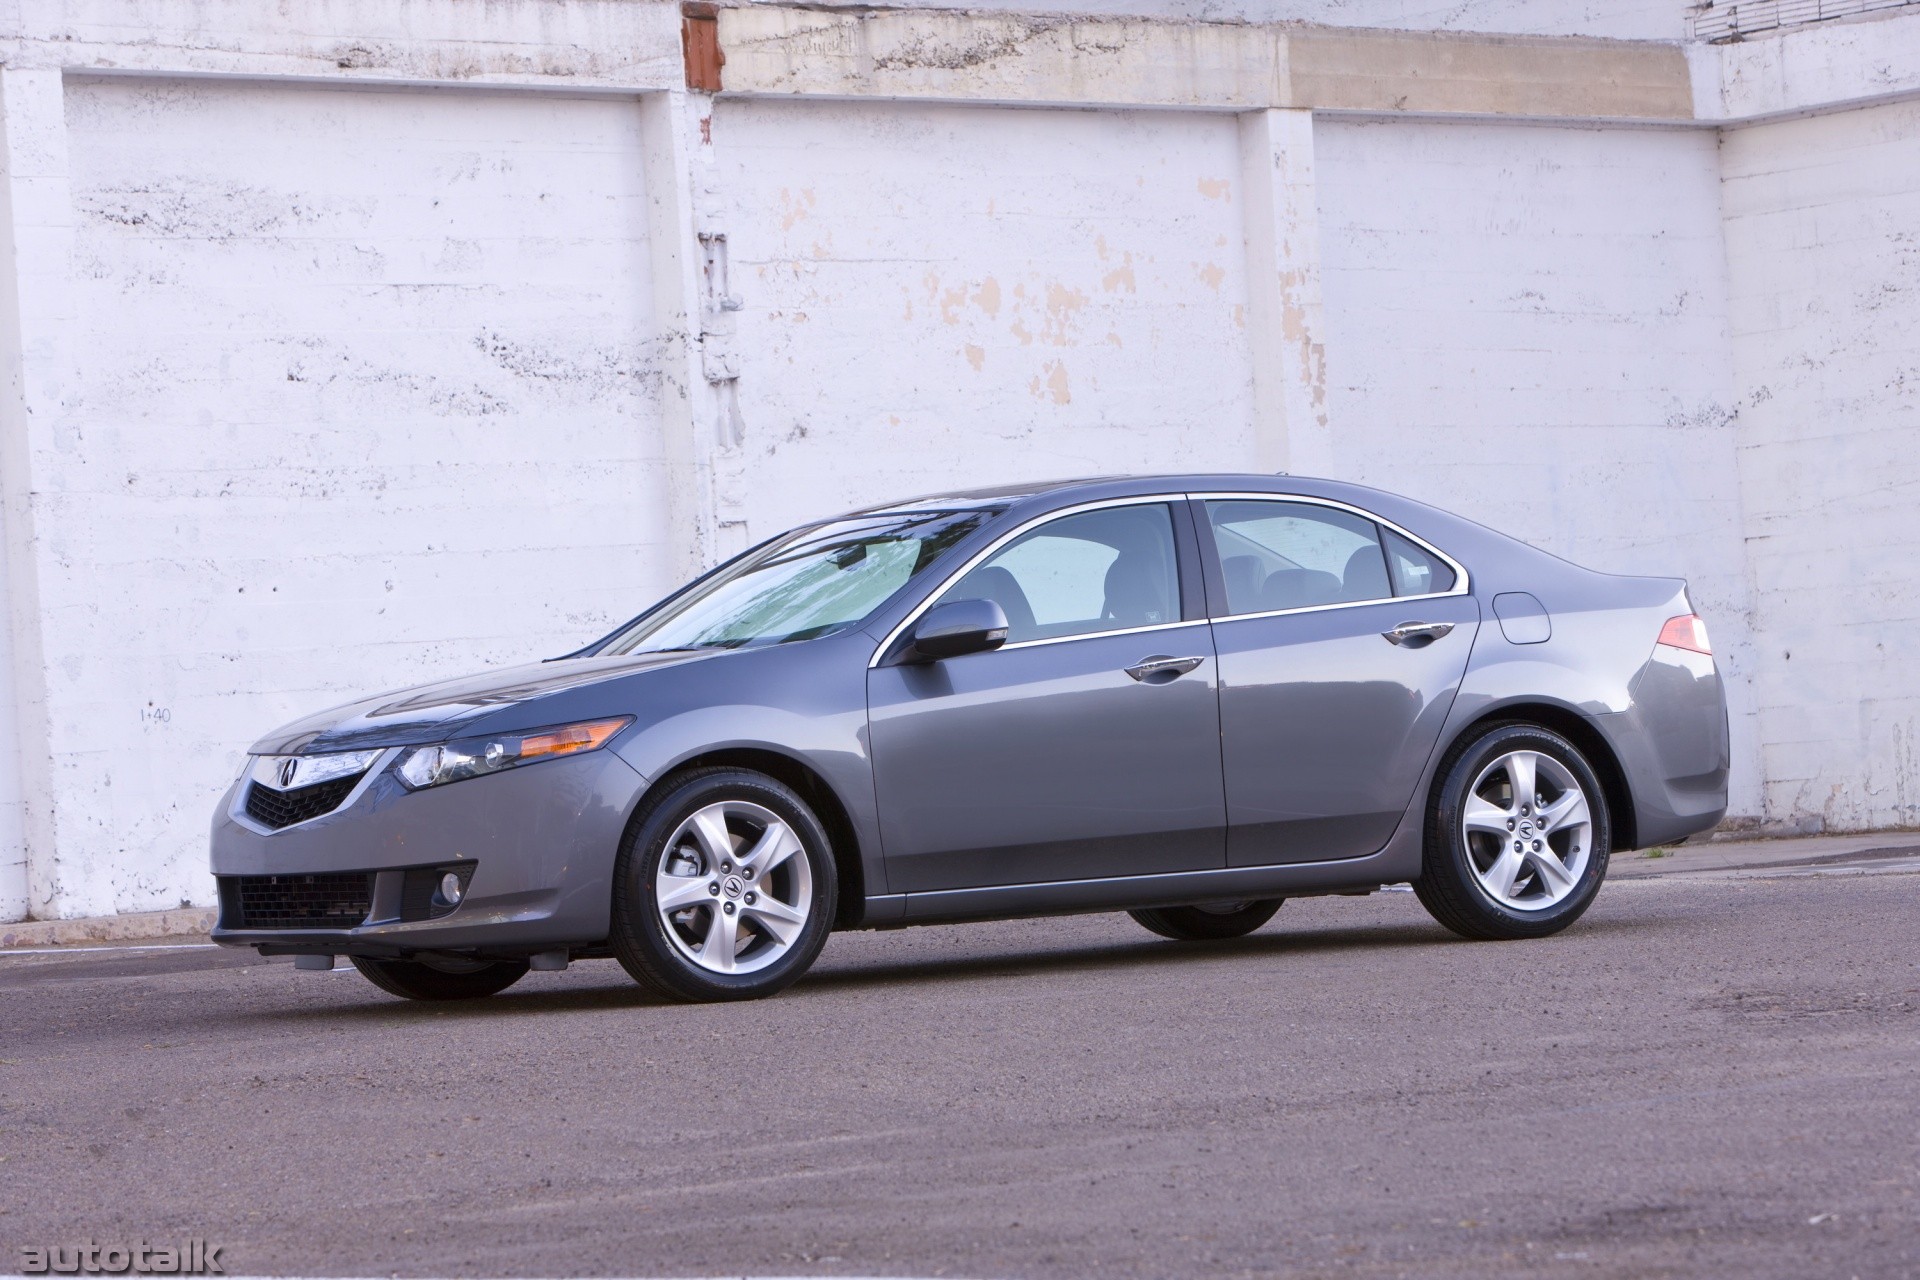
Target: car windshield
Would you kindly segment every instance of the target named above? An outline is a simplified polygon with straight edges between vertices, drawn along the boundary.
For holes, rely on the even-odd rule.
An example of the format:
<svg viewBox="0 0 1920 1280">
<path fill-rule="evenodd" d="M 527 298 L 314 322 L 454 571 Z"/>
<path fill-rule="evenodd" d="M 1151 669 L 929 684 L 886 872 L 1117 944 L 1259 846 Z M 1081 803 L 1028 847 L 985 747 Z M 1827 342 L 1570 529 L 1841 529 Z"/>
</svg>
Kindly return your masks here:
<svg viewBox="0 0 1920 1280">
<path fill-rule="evenodd" d="M 806 527 L 785 535 L 641 618 L 597 649 L 600 655 L 762 646 L 816 638 L 857 624 L 934 560 L 998 512 L 997 507 L 883 513 Z"/>
</svg>

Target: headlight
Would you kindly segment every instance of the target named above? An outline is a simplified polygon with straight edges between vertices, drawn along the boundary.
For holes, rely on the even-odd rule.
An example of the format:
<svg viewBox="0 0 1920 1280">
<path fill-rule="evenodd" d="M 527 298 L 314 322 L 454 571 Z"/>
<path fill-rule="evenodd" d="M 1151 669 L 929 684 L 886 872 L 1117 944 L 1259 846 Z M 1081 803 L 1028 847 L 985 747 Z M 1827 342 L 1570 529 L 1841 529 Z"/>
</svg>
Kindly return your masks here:
<svg viewBox="0 0 1920 1280">
<path fill-rule="evenodd" d="M 512 734 L 411 748 L 403 754 L 395 767 L 397 775 L 409 789 L 419 789 L 488 774 L 543 760 L 579 754 L 599 749 L 632 722 L 632 717 L 618 717 Z"/>
</svg>

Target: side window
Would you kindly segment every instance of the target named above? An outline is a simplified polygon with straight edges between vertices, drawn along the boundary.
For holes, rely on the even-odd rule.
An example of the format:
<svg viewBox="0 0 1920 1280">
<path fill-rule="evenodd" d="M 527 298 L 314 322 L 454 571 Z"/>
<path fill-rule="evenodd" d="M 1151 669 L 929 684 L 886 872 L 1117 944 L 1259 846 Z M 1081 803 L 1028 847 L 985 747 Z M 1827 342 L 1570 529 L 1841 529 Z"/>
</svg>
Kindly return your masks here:
<svg viewBox="0 0 1920 1280">
<path fill-rule="evenodd" d="M 1232 499 L 1207 502 L 1207 509 L 1225 581 L 1229 614 L 1242 614 L 1390 598 L 1394 594 L 1377 526 L 1371 520 L 1338 509 L 1298 502 Z"/>
<path fill-rule="evenodd" d="M 941 601 L 982 598 L 998 602 L 1009 620 L 1008 642 L 1074 636 L 1180 621 L 1178 576 L 1172 518 L 1167 505 L 1154 503 L 1109 508 L 1058 518 L 1020 536 L 970 571 L 943 594 Z"/>
<path fill-rule="evenodd" d="M 1385 541 L 1395 596 L 1414 596 L 1446 592 L 1455 585 L 1456 575 L 1452 569 L 1430 552 L 1391 530 L 1385 530 Z"/>
</svg>

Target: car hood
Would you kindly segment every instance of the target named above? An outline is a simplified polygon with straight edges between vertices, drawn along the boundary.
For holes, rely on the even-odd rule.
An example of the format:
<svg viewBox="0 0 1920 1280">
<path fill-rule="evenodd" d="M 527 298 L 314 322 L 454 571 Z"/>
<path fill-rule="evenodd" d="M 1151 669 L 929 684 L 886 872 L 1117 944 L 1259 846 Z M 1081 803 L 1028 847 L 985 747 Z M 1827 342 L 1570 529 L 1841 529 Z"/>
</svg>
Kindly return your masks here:
<svg viewBox="0 0 1920 1280">
<path fill-rule="evenodd" d="M 310 754 L 444 741 L 476 726 L 474 722 L 489 714 L 575 688 L 716 656 L 714 651 L 573 658 L 514 667 L 385 692 L 296 720 L 262 737 L 250 749 L 253 754 Z"/>
</svg>

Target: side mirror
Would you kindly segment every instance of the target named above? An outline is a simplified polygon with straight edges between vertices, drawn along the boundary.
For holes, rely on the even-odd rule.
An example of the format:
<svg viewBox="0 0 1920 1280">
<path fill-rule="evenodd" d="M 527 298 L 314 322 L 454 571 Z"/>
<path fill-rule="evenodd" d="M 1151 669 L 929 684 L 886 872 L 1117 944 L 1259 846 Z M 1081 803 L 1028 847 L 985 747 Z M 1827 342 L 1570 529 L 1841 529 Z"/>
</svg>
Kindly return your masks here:
<svg viewBox="0 0 1920 1280">
<path fill-rule="evenodd" d="M 963 599 L 940 603 L 927 610 L 916 623 L 901 658 L 906 662 L 929 662 L 997 649 L 1006 642 L 1009 623 L 999 603 L 984 599 Z"/>
</svg>

